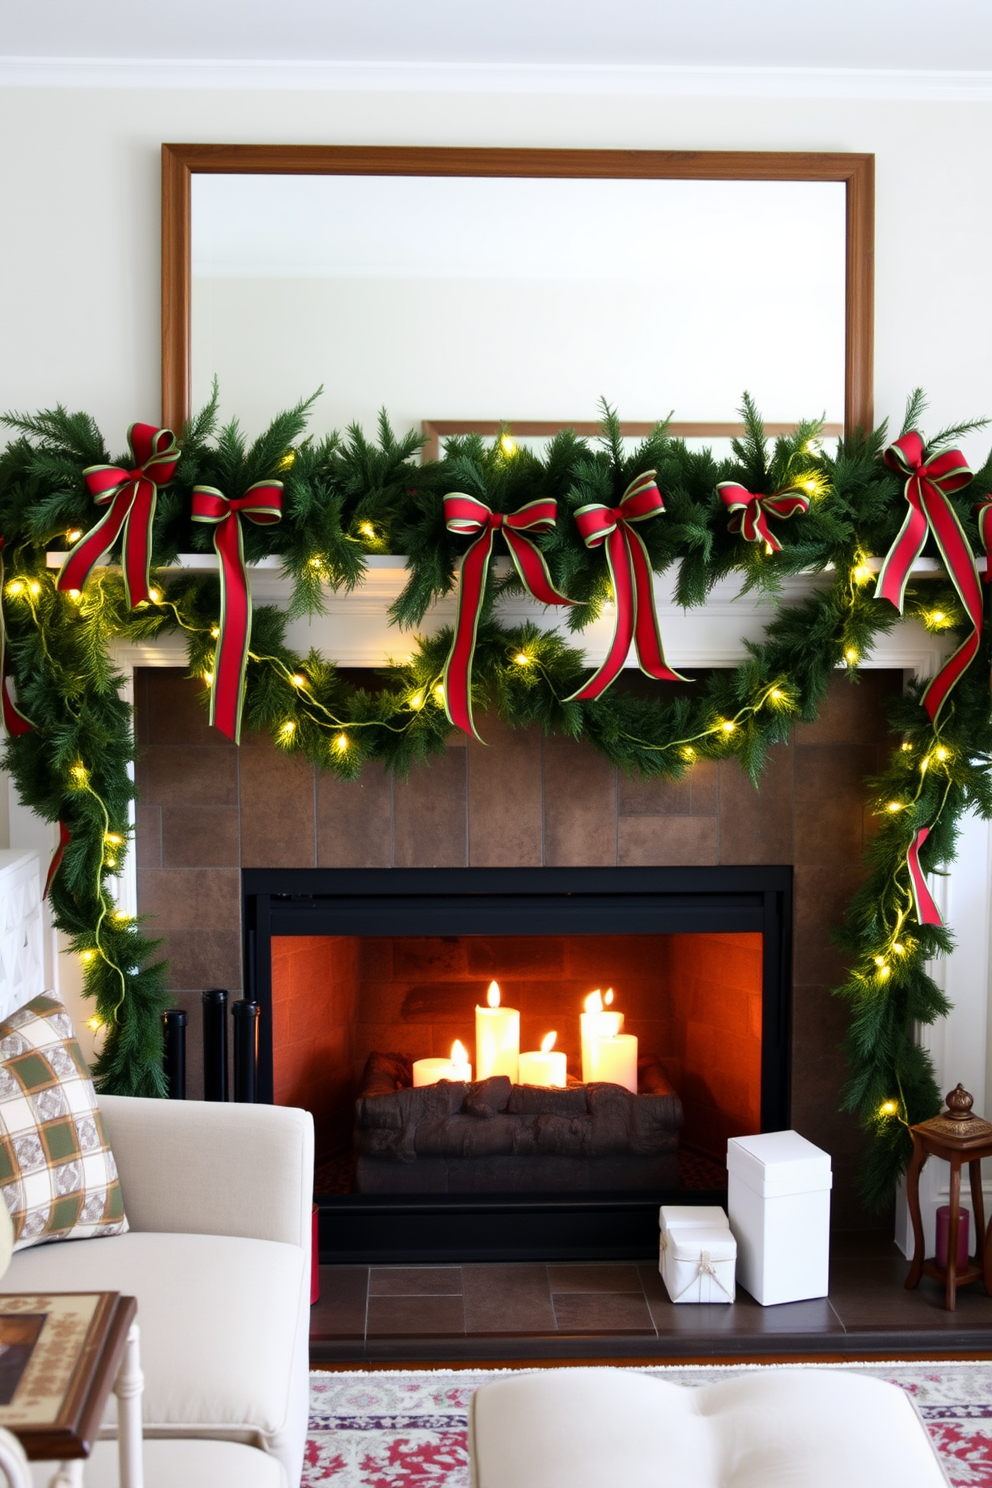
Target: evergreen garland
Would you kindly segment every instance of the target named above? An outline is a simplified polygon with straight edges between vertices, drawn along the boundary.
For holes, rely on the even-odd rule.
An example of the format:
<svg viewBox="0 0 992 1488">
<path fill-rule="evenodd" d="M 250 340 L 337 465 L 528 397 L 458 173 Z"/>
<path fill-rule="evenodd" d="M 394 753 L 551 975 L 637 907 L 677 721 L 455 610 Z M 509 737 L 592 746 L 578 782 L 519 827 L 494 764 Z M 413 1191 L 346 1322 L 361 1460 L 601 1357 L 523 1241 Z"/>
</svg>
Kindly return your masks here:
<svg viewBox="0 0 992 1488">
<path fill-rule="evenodd" d="M 665 515 L 640 529 L 655 572 L 677 567 L 676 598 L 699 607 L 719 580 L 737 573 L 744 588 L 777 593 L 783 575 L 813 570 L 820 582 L 799 605 L 780 606 L 762 641 L 738 668 L 714 673 L 689 696 L 658 683 L 650 697 L 617 690 L 594 700 L 565 702 L 589 672 L 581 651 L 559 632 L 498 623 L 500 597 L 523 591 L 515 574 L 490 571 L 472 671 L 475 701 L 513 726 L 581 737 L 623 771 L 678 780 L 700 759 L 736 759 L 756 783 L 769 745 L 785 741 L 794 722 L 814 719 L 838 665 L 856 683 L 859 662 L 898 618 L 892 605 L 874 600 L 868 556 L 886 553 L 906 514 L 902 479 L 882 462 L 885 426 L 823 452 L 814 421 L 769 445 L 753 402 L 744 397 L 744 434 L 722 462 L 657 429 L 635 451 L 625 451 L 616 414 L 604 404 L 602 441 L 592 443 L 563 431 L 540 457 L 503 439 L 452 438 L 438 461 L 415 465 L 420 438 L 397 438 L 382 414 L 374 443 L 356 426 L 317 442 L 305 435 L 310 399 L 276 418 L 261 438 L 249 443 L 235 422 L 219 426 L 216 394 L 182 430 L 176 476 L 159 494 L 152 542 L 156 567 L 211 546 L 211 533 L 189 519 L 192 487 L 207 484 L 236 497 L 258 480 L 284 482 L 282 522 L 243 528 L 247 562 L 276 554 L 294 585 L 290 609 L 255 608 L 247 675 L 244 726 L 270 732 L 279 747 L 350 780 L 372 759 L 399 773 L 443 751 L 450 731 L 440 686 L 452 631 L 417 638 L 408 661 L 382 667 L 377 690 L 355 688 L 320 654 L 297 657 L 284 642 L 289 617 L 320 610 L 326 590 L 360 585 L 369 553 L 407 553 L 410 578 L 390 613 L 400 627 L 418 627 L 433 601 L 451 591 L 465 542 L 447 533 L 443 496 L 465 491 L 503 514 L 541 498 L 558 501 L 555 531 L 538 540 L 556 586 L 575 601 L 566 623 L 580 632 L 611 599 L 602 554 L 585 547 L 569 514 L 589 502 L 616 503 L 632 479 L 651 468 L 665 499 Z M 134 744 L 130 708 L 120 699 L 110 646 L 182 629 L 193 676 L 209 674 L 219 619 L 218 580 L 211 575 L 156 576 L 152 600 L 129 612 L 117 570 L 101 569 L 78 595 L 57 591 L 45 551 L 65 549 L 95 520 L 83 468 L 112 461 L 91 417 L 59 408 L 33 416 L 7 415 L 16 436 L 0 457 L 0 516 L 5 574 L 2 597 L 10 669 L 30 731 L 8 735 L 4 760 L 24 805 L 63 827 L 64 855 L 50 887 L 55 922 L 83 961 L 85 989 L 107 1034 L 95 1073 L 103 1091 L 162 1096 L 161 1025 L 166 969 L 138 921 L 116 913 L 108 882 L 126 853 Z M 935 1114 L 942 1104 L 929 1057 L 913 1040 L 913 1023 L 930 1024 L 948 1009 L 925 964 L 952 945 L 947 931 L 916 921 L 905 856 L 918 828 L 931 828 L 920 858 L 929 873 L 953 860 L 957 820 L 967 807 L 992 817 L 988 640 L 934 728 L 915 691 L 893 702 L 890 723 L 898 738 L 885 774 L 868 784 L 880 824 L 868 851 L 868 876 L 838 933 L 852 966 L 839 994 L 850 1003 L 849 1079 L 842 1101 L 874 1136 L 862 1179 L 866 1198 L 884 1202 L 910 1151 L 907 1126 Z M 732 480 L 759 494 L 798 488 L 810 498 L 809 512 L 786 523 L 772 517 L 780 553 L 732 534 L 715 486 Z M 910 582 L 905 607 L 933 631 L 967 624 L 950 581 Z M 976 552 L 980 547 L 972 505 L 992 490 L 992 460 L 952 503 Z M 979 426 L 973 423 L 940 431 L 930 451 Z M 916 425 L 925 406 L 918 392 L 909 401 L 904 430 Z"/>
</svg>

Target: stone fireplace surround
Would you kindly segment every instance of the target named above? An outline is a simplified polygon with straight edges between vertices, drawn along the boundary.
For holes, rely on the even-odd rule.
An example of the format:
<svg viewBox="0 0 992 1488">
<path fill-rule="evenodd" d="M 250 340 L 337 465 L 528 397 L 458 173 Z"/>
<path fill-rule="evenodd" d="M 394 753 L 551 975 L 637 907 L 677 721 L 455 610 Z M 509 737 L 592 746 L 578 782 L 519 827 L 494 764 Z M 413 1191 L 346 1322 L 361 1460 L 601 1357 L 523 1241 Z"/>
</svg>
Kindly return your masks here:
<svg viewBox="0 0 992 1488">
<path fill-rule="evenodd" d="M 855 1121 L 837 1110 L 844 1073 L 845 1008 L 829 991 L 844 978 L 844 962 L 829 938 L 862 874 L 862 854 L 873 820 L 866 806 L 865 777 L 880 769 L 887 744 L 884 701 L 902 686 L 901 670 L 866 672 L 857 686 L 838 674 L 816 722 L 796 727 L 788 744 L 773 748 L 757 791 L 734 763 L 701 763 L 680 784 L 626 779 L 584 743 L 507 730 L 494 718 L 483 719 L 484 746 L 459 736 L 429 767 L 415 767 L 405 782 L 369 765 L 358 782 L 343 783 L 278 750 L 267 738 L 246 735 L 239 750 L 208 726 L 202 685 L 175 668 L 140 667 L 134 672 L 138 746 L 136 852 L 138 907 L 164 938 L 174 1002 L 191 1010 L 190 1095 L 198 1094 L 199 990 L 210 985 L 241 989 L 240 920 L 241 868 L 591 867 L 791 864 L 794 869 L 792 1125 L 832 1154 L 835 1178 L 833 1220 L 840 1229 L 888 1227 L 890 1217 L 864 1214 L 853 1187 L 862 1141 Z M 645 686 L 636 676 L 617 685 Z"/>
</svg>

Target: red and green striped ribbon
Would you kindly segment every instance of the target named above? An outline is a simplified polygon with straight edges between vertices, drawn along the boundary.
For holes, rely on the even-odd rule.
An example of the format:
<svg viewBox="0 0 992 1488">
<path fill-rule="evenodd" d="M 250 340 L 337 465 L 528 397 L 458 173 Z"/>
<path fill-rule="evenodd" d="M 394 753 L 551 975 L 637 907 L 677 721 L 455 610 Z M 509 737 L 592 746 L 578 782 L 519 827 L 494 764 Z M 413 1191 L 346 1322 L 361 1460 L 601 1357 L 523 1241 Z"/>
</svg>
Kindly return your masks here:
<svg viewBox="0 0 992 1488">
<path fill-rule="evenodd" d="M 986 560 L 986 568 L 982 577 L 986 585 L 992 582 L 992 499 L 988 499 L 983 502 L 977 504 L 975 509 L 977 522 Z"/>
<path fill-rule="evenodd" d="M 773 551 L 781 551 L 781 545 L 768 524 L 768 513 L 784 518 L 809 511 L 809 500 L 807 496 L 787 489 L 768 495 L 751 493 L 736 482 L 719 482 L 716 489 L 732 517 L 728 525 L 732 533 L 740 532 L 750 543 L 762 541 Z"/>
<path fill-rule="evenodd" d="M 278 523 L 282 513 L 282 481 L 263 481 L 253 485 L 239 498 L 228 498 L 215 487 L 194 486 L 192 504 L 192 520 L 214 526 L 213 543 L 219 559 L 221 610 L 214 664 L 214 676 L 210 702 L 210 722 L 235 742 L 239 742 L 252 614 L 251 594 L 245 562 L 241 517 L 263 526 Z"/>
<path fill-rule="evenodd" d="M 983 618 L 981 589 L 974 556 L 956 513 L 946 497 L 969 483 L 973 476 L 960 450 L 947 450 L 926 461 L 924 443 L 919 433 L 912 431 L 891 444 L 884 452 L 885 463 L 906 476 L 905 495 L 909 507 L 904 523 L 881 568 L 874 597 L 888 599 L 902 614 L 906 586 L 914 563 L 921 554 L 929 531 L 933 535 L 944 563 L 970 621 L 973 630 L 928 685 L 921 701 L 935 724 L 952 690 L 980 648 Z"/>
<path fill-rule="evenodd" d="M 941 925 L 942 921 L 940 914 L 927 886 L 922 868 L 919 861 L 919 852 L 929 835 L 930 827 L 922 827 L 916 833 L 907 853 L 907 863 L 915 906 L 917 919 L 920 924 Z"/>
<path fill-rule="evenodd" d="M 97 505 L 108 505 L 108 511 L 70 551 L 57 578 L 58 590 L 82 590 L 99 559 L 110 549 L 123 529 L 122 559 L 126 599 L 130 608 L 149 598 L 152 533 L 158 486 L 171 481 L 180 452 L 171 430 L 135 422 L 127 433 L 133 467 L 127 470 L 109 465 L 90 466 L 82 472 L 86 484 Z"/>
<path fill-rule="evenodd" d="M 463 536 L 478 536 L 463 558 L 460 575 L 454 638 L 443 673 L 445 710 L 451 723 L 482 742 L 474 724 L 471 693 L 472 669 L 489 565 L 497 533 L 502 532 L 519 578 L 529 593 L 544 605 L 568 605 L 574 603 L 555 589 L 543 555 L 527 534 L 549 532 L 556 523 L 556 501 L 539 499 L 510 514 L 495 513 L 479 499 L 463 493 L 452 493 L 444 497 L 444 512 L 447 530 Z"/>
<path fill-rule="evenodd" d="M 655 604 L 652 569 L 647 549 L 635 525 L 664 512 L 664 503 L 652 469 L 637 477 L 629 486 L 616 507 L 593 503 L 579 508 L 574 517 L 587 548 L 604 546 L 614 594 L 616 619 L 613 638 L 606 659 L 592 677 L 569 699 L 585 700 L 599 697 L 621 672 L 633 641 L 641 671 L 659 680 L 686 680 L 667 666 Z"/>
<path fill-rule="evenodd" d="M 60 818 L 58 823 L 59 829 L 59 840 L 50 861 L 42 897 L 47 899 L 52 884 L 64 858 L 65 849 L 71 840 L 72 834 L 64 820 Z"/>
</svg>

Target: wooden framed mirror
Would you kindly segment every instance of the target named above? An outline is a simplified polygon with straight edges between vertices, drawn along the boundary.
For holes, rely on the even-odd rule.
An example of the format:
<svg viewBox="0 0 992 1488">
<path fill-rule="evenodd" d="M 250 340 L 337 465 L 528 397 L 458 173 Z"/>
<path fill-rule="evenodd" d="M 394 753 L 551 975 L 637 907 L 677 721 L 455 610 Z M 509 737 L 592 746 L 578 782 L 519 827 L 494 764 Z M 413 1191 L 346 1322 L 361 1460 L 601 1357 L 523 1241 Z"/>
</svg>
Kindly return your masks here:
<svg viewBox="0 0 992 1488">
<path fill-rule="evenodd" d="M 641 233 L 641 262 L 650 264 L 653 247 L 680 235 L 680 225 L 665 233 L 640 216 L 644 183 L 668 182 L 785 183 L 834 183 L 831 227 L 808 197 L 783 210 L 762 200 L 751 219 L 736 219 L 738 196 L 727 208 L 711 209 L 705 239 L 718 262 L 736 266 L 749 248 L 752 268 L 769 256 L 773 245 L 784 254 L 779 263 L 787 267 L 813 258 L 821 236 L 836 242 L 836 284 L 826 302 L 836 307 L 828 326 L 817 324 L 817 313 L 806 316 L 786 307 L 782 325 L 765 327 L 761 302 L 749 307 L 753 318 L 739 333 L 743 351 L 767 341 L 780 371 L 793 374 L 819 359 L 836 367 L 836 422 L 829 426 L 836 431 L 872 426 L 874 157 L 863 153 L 716 152 L 322 146 L 197 145 L 167 144 L 162 146 L 162 421 L 178 430 L 209 370 L 195 366 L 193 249 L 195 232 L 194 197 L 201 177 L 276 178 L 363 178 L 374 195 L 377 183 L 401 184 L 408 239 L 417 241 L 418 223 L 408 214 L 437 187 L 473 182 L 478 202 L 480 190 L 490 193 L 484 222 L 465 231 L 465 240 L 491 237 L 490 258 L 506 255 L 507 246 L 526 239 L 538 202 L 551 197 L 549 222 L 561 223 L 561 236 L 544 252 L 543 285 L 549 289 L 558 278 L 558 248 L 597 234 L 584 232 L 584 222 L 596 221 L 600 237 L 619 243 Z M 487 393 L 484 407 L 469 409 L 469 423 L 515 416 L 570 423 L 595 416 L 584 390 L 581 409 L 573 397 L 565 412 L 513 405 L 514 389 L 507 386 L 504 372 L 498 408 Z M 591 324 L 612 313 L 616 285 L 633 271 L 607 266 L 597 299 L 585 289 L 572 300 L 584 307 Z M 690 423 L 672 424 L 672 433 L 730 432 L 726 390 L 721 388 L 718 413 L 689 411 Z M 445 432 L 443 420 L 465 419 L 464 410 L 452 408 L 446 394 L 426 391 L 416 418 Z M 257 332 L 260 339 L 291 324 L 302 335 L 310 316 L 297 312 L 272 311 L 258 318 Z M 677 388 L 662 407 L 631 411 L 622 396 L 616 397 L 621 415 L 639 419 L 664 417 L 673 405 L 676 418 L 684 416 Z M 423 208 L 422 220 L 459 221 L 460 208 L 444 195 Z M 270 415 L 316 385 L 303 368 L 297 384 L 267 408 Z M 698 361 L 716 367 L 723 358 L 709 335 L 701 337 Z M 214 214 L 229 227 L 229 243 L 245 241 L 252 233 L 234 229 L 224 200 Z M 280 209 L 261 201 L 251 220 L 264 227 L 263 237 Z M 829 399 L 816 395 L 813 404 L 786 410 L 787 417 L 817 416 Z M 742 304 L 751 297 L 747 278 L 726 290 L 725 302 Z M 769 418 L 769 433 L 780 428 L 775 409 L 767 407 L 760 388 L 751 388 Z M 349 185 L 348 218 L 359 223 L 369 214 L 354 205 L 354 182 Z M 349 352 L 339 345 L 326 355 L 340 366 L 349 366 Z M 372 228 L 363 240 L 355 239 L 348 248 L 352 255 L 368 252 Z M 642 284 L 634 289 L 644 306 L 656 299 L 652 287 Z M 433 326 L 442 327 L 450 317 L 443 308 L 434 310 Z M 525 348 L 517 354 L 517 366 L 525 368 L 533 358 Z M 555 202 L 556 183 L 567 183 L 563 205 Z M 552 366 L 543 372 L 545 386 L 554 387 L 556 374 Z M 683 244 L 682 263 L 701 255 Z M 583 218 L 585 201 L 596 193 L 596 206 Z M 612 396 L 616 378 L 596 390 Z M 514 227 L 502 240 L 491 224 L 503 230 L 508 222 Z M 513 315 L 515 288 L 496 292 L 507 295 Z M 538 286 L 535 305 L 552 297 Z M 353 414 L 345 409 L 345 421 L 355 415 L 363 422 L 364 405 Z M 445 272 L 434 270 L 434 285 L 445 283 Z M 782 268 L 768 270 L 773 279 L 786 277 Z M 722 211 L 714 237 L 713 210 Z M 617 324 L 637 318 L 617 312 Z M 518 315 L 520 323 L 535 317 L 531 311 Z M 522 211 L 517 198 L 530 189 Z M 426 296 L 414 294 L 407 303 L 422 302 Z M 567 271 L 580 276 L 586 272 L 582 266 Z M 545 344 L 558 338 L 544 331 Z M 232 272 L 247 277 L 243 265 Z M 737 397 L 746 384 L 735 383 Z M 236 396 L 231 410 L 241 412 Z M 470 368 L 460 380 L 471 381 Z M 347 294 L 356 294 L 353 279 Z M 378 399 L 389 407 L 389 396 Z"/>
</svg>

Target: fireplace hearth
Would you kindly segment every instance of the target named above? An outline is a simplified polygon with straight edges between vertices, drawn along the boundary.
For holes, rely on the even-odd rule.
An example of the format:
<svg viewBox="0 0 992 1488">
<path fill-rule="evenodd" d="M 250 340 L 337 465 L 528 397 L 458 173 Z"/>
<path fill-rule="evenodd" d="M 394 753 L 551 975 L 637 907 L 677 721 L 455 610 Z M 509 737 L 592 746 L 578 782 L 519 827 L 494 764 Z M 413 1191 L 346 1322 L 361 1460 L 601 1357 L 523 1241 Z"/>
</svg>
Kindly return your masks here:
<svg viewBox="0 0 992 1488">
<path fill-rule="evenodd" d="M 720 1202 L 726 1136 L 789 1126 L 792 869 L 780 866 L 612 869 L 245 870 L 242 875 L 246 993 L 261 1004 L 259 1089 L 261 1098 L 309 1106 L 316 1122 L 322 1257 L 335 1260 L 567 1259 L 642 1256 L 655 1248 L 660 1202 Z M 518 1084 L 495 1096 L 492 1080 L 436 1087 L 463 1143 L 479 1147 L 479 1161 L 442 1165 L 437 1130 L 400 1132 L 403 1102 L 375 1119 L 398 1127 L 385 1144 L 409 1150 L 391 1172 L 379 1163 L 374 1184 L 341 1182 L 341 1174 L 355 1171 L 354 1130 L 361 1075 L 369 1056 L 386 1051 L 400 1061 L 447 1054 L 455 1036 L 472 1049 L 473 1012 L 491 976 L 500 978 L 507 1004 L 521 1010 L 521 1048 L 535 1048 L 550 1027 L 568 1056 L 569 1091 L 540 1093 Z M 657 1083 L 685 1113 L 679 1156 L 673 1152 L 648 1176 L 643 1153 L 611 1151 L 615 1176 L 598 1183 L 587 1163 L 607 1127 L 638 1126 L 619 1100 L 644 1101 L 608 1084 L 582 1086 L 578 1026 L 581 997 L 609 980 Z M 539 1183 L 534 1134 L 543 1122 L 547 1181 Z M 679 1170 L 703 1175 L 704 1187 L 686 1188 Z M 514 1141 L 530 1171 L 514 1177 Z M 537 1112 L 560 1095 L 563 1111 Z M 520 1135 L 510 1129 L 515 1106 L 520 1108 Z"/>
</svg>

